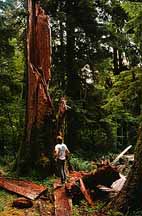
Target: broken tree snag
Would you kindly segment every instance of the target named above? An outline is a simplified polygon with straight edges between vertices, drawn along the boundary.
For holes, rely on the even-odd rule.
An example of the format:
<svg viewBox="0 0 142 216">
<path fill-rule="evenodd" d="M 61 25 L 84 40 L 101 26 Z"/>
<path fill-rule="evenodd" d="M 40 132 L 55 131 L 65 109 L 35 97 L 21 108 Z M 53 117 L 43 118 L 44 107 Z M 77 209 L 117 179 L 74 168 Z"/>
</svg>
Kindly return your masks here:
<svg viewBox="0 0 142 216">
<path fill-rule="evenodd" d="M 55 208 L 55 216 L 71 216 L 72 214 L 72 203 L 71 199 L 67 196 L 65 189 L 63 186 L 59 186 L 59 181 L 57 181 L 54 185 L 54 192 Z"/>
<path fill-rule="evenodd" d="M 30 168 L 36 166 L 40 158 L 40 154 L 46 149 L 48 157 L 52 151 L 52 147 L 53 143 L 50 137 L 52 137 L 52 130 L 53 126 L 52 124 L 53 108 L 50 96 L 48 90 L 49 86 L 49 82 L 51 78 L 50 68 L 51 64 L 51 48 L 50 43 L 51 39 L 49 22 L 49 18 L 41 7 L 39 0 L 27 0 L 27 8 L 28 12 L 27 25 L 27 70 L 27 81 L 26 107 L 25 126 L 24 139 L 19 151 L 17 162 L 17 173 L 20 174 L 26 173 L 28 169 L 28 165 Z"/>
<path fill-rule="evenodd" d="M 50 35 L 49 18 L 41 7 L 40 5 L 40 1 L 36 1 L 28 0 L 28 5 L 29 17 L 28 21 L 27 40 L 27 47 L 28 79 L 27 112 L 27 126 L 29 133 L 29 139 L 30 137 L 30 132 L 33 124 L 36 124 L 38 127 L 44 121 L 46 116 L 52 111 L 52 106 L 49 94 L 48 93 L 48 85 L 51 78 L 50 70 L 51 62 L 51 51 L 50 40 L 51 36 Z"/>
<path fill-rule="evenodd" d="M 80 177 L 80 189 L 85 198 L 89 204 L 89 205 L 93 206 L 93 204 L 94 204 L 92 199 L 84 184 L 82 179 Z"/>
<path fill-rule="evenodd" d="M 51 60 L 51 40 L 51 36 L 49 20 L 49 16 L 46 15 L 44 10 L 42 9 L 40 5 L 40 1 L 36 1 L 35 5 L 35 9 L 36 15 L 35 13 L 36 18 L 35 27 L 35 45 L 34 49 L 35 53 L 35 58 L 33 64 L 38 68 L 42 68 L 43 72 L 46 82 L 48 82 L 51 78 L 50 70 Z"/>
</svg>

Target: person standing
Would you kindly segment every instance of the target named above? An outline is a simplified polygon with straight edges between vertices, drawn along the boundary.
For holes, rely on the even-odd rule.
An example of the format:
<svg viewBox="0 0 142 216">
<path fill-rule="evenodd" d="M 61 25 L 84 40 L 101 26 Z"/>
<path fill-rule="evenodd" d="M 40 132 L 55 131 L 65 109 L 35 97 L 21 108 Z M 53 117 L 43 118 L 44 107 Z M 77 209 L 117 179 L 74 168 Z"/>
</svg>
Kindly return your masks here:
<svg viewBox="0 0 142 216">
<path fill-rule="evenodd" d="M 70 152 L 66 145 L 66 144 L 63 143 L 63 140 L 61 136 L 58 136 L 57 139 L 57 144 L 55 146 L 55 156 L 57 160 L 57 165 L 59 173 L 61 179 L 61 183 L 64 184 L 66 180 L 66 176 L 65 165 L 66 158 L 69 154 Z"/>
</svg>

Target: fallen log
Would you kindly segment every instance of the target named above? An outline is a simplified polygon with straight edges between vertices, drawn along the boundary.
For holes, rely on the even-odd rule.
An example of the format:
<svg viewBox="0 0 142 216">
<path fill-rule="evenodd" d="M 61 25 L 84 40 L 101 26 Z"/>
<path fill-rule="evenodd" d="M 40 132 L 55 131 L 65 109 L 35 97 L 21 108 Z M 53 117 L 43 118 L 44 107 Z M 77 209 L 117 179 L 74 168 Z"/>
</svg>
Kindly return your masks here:
<svg viewBox="0 0 142 216">
<path fill-rule="evenodd" d="M 58 182 L 54 183 L 54 192 L 55 208 L 55 216 L 71 216 L 72 214 L 72 200 L 67 196 L 64 186 L 63 186 L 59 184 L 61 182 L 57 181 Z"/>
<path fill-rule="evenodd" d="M 89 204 L 90 203 L 92 205 L 96 198 L 97 199 L 98 198 L 100 194 L 100 189 L 96 186 L 101 185 L 102 185 L 108 188 L 111 188 L 112 183 L 120 178 L 119 171 L 118 173 L 117 167 L 109 165 L 110 164 L 101 164 L 101 165 L 95 173 L 75 172 L 74 172 L 70 175 L 69 184 L 68 182 L 65 186 L 66 192 L 72 199 L 74 204 L 75 203 L 78 202 L 79 199 L 85 198 Z M 82 182 L 81 183 L 81 184 L 78 183 Z M 83 185 L 82 183 L 83 181 Z"/>
<path fill-rule="evenodd" d="M 112 183 L 120 178 L 120 175 L 118 170 L 116 166 L 113 166 L 109 164 L 104 165 L 102 164 L 97 170 L 95 173 L 89 173 L 85 175 L 82 177 L 85 185 L 86 185 L 87 188 L 92 189 L 96 186 L 99 185 L 103 185 L 109 187 L 113 184 Z"/>
<path fill-rule="evenodd" d="M 17 179 L 12 179 L 8 178 L 0 177 L 0 187 L 1 187 L 7 190 L 18 194 L 28 198 L 32 200 L 36 199 L 40 194 L 46 190 L 47 190 L 47 186 L 46 188 L 45 186 L 36 184 L 30 181 Z"/>
</svg>

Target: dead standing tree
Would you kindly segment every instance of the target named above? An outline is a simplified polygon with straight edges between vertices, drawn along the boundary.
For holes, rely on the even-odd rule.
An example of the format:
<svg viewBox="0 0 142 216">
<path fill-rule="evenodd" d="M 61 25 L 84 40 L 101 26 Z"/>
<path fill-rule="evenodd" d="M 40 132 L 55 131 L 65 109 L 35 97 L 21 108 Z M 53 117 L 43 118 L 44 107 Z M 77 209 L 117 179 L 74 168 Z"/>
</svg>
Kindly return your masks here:
<svg viewBox="0 0 142 216">
<path fill-rule="evenodd" d="M 40 5 L 40 1 L 36 0 L 27 0 L 27 8 L 28 12 L 27 27 L 27 90 L 26 111 L 25 128 L 24 139 L 20 147 L 17 159 L 17 172 L 18 174 L 26 172 L 27 174 L 28 166 L 30 169 L 37 166 L 37 162 L 39 159 L 42 152 L 47 153 L 49 160 L 49 164 L 52 160 L 52 153 L 54 145 L 55 137 L 58 132 L 57 132 L 59 125 L 54 119 L 54 113 L 52 104 L 49 93 L 48 94 L 49 81 L 51 77 L 50 71 L 51 59 L 51 49 L 50 42 L 51 42 L 49 22 L 49 18 L 41 7 Z M 59 111 L 58 117 L 62 115 Z"/>
</svg>

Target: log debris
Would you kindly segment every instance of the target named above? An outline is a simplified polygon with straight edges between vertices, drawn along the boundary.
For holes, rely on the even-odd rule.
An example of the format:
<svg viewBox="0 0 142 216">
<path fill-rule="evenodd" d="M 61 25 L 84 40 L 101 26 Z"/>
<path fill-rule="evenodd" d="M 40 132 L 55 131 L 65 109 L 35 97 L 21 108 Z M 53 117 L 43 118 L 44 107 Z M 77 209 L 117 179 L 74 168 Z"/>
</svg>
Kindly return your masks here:
<svg viewBox="0 0 142 216">
<path fill-rule="evenodd" d="M 89 204 L 89 205 L 93 206 L 94 204 L 92 199 L 84 184 L 83 180 L 80 178 L 80 189 L 85 198 Z"/>
<path fill-rule="evenodd" d="M 10 179 L 2 177 L 0 177 L 0 187 L 1 187 L 9 191 L 19 194 L 32 200 L 36 199 L 40 194 L 46 190 L 47 190 L 47 186 L 46 188 L 45 186 L 36 184 L 30 181 L 17 179 Z"/>
<path fill-rule="evenodd" d="M 33 206 L 33 202 L 30 200 L 26 198 L 22 197 L 18 198 L 17 199 L 13 201 L 13 205 L 12 206 L 20 209 L 25 208 L 29 208 Z"/>
<path fill-rule="evenodd" d="M 54 192 L 55 208 L 55 216 L 71 216 L 72 214 L 72 203 L 71 199 L 67 196 L 65 189 L 62 185 L 59 185 L 59 181 L 57 181 L 54 185 Z"/>
<path fill-rule="evenodd" d="M 114 191 L 119 192 L 122 188 L 126 180 L 126 177 L 125 176 L 121 174 L 120 177 L 120 179 L 119 179 L 114 182 L 113 183 L 111 186 L 112 189 L 113 187 L 113 190 L 116 190 Z"/>
</svg>

